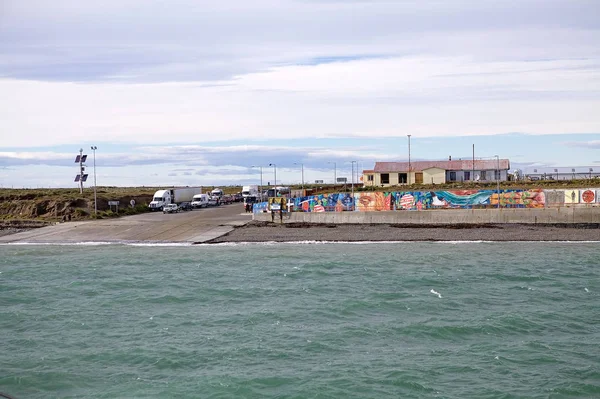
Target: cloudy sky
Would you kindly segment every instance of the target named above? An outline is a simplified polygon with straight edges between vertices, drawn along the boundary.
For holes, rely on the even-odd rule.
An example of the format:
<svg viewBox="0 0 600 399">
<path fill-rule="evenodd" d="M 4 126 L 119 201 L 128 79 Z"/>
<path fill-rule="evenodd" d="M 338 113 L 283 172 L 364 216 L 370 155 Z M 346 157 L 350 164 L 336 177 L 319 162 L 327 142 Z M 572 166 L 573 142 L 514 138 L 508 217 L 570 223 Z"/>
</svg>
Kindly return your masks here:
<svg viewBox="0 0 600 399">
<path fill-rule="evenodd" d="M 222 185 L 259 183 L 262 169 L 263 182 L 300 183 L 303 169 L 305 181 L 332 181 L 335 174 L 350 177 L 352 168 L 371 169 L 376 161 L 407 161 L 409 133 L 412 160 L 471 158 L 474 144 L 476 158 L 502 157 L 526 171 L 551 169 L 587 171 L 590 167 L 600 169 L 600 2 L 596 0 L 521 0 L 517 2 L 458 0 L 223 0 L 216 2 L 190 0 L 106 0 L 100 3 L 74 0 L 2 0 L 0 4 L 0 187 L 74 187 L 75 157 L 81 147 L 88 155 L 88 172 L 92 174 L 92 144 L 96 146 L 97 185 Z"/>
</svg>

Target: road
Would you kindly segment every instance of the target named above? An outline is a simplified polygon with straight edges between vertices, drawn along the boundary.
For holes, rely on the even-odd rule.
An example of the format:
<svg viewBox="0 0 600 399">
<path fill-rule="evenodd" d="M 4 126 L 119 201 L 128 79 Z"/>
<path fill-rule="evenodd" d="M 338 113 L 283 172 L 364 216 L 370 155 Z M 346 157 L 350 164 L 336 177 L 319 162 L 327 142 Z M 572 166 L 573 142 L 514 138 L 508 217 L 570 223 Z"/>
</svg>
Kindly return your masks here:
<svg viewBox="0 0 600 399">
<path fill-rule="evenodd" d="M 241 202 L 227 205 L 171 214 L 163 214 L 162 212 L 148 213 L 112 219 L 67 222 L 0 237 L 0 243 L 67 243 L 90 242 L 120 242 L 175 243 L 202 243 L 227 233 L 237 226 L 243 225 L 252 219 L 252 214 L 244 212 Z"/>
</svg>

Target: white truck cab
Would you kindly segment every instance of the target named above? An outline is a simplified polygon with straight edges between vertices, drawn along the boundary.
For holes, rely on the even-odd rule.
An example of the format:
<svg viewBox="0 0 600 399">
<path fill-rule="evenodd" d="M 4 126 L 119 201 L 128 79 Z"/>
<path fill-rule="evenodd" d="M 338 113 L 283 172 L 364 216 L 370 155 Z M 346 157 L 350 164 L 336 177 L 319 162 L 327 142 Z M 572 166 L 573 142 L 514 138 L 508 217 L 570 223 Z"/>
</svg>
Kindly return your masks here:
<svg viewBox="0 0 600 399">
<path fill-rule="evenodd" d="M 165 205 L 171 204 L 171 195 L 169 190 L 158 190 L 154 195 L 152 200 L 149 205 L 150 210 L 155 211 L 161 211 Z"/>
</svg>

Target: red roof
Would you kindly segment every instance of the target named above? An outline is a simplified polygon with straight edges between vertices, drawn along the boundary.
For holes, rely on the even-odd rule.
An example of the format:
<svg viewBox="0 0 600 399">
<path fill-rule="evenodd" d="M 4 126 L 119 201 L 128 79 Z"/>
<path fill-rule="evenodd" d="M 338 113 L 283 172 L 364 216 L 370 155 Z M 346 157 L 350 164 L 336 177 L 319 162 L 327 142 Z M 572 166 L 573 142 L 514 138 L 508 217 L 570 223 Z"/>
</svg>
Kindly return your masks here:
<svg viewBox="0 0 600 399">
<path fill-rule="evenodd" d="M 499 159 L 499 161 L 495 160 L 475 160 L 473 166 L 473 160 L 432 161 L 412 161 L 410 164 L 410 169 L 413 171 L 421 171 L 433 167 L 449 171 L 467 171 L 475 169 L 476 170 L 495 170 L 499 167 L 500 170 L 510 170 L 510 163 L 508 159 Z M 374 172 L 378 173 L 401 172 L 405 172 L 409 170 L 409 163 L 407 162 L 375 162 Z"/>
</svg>

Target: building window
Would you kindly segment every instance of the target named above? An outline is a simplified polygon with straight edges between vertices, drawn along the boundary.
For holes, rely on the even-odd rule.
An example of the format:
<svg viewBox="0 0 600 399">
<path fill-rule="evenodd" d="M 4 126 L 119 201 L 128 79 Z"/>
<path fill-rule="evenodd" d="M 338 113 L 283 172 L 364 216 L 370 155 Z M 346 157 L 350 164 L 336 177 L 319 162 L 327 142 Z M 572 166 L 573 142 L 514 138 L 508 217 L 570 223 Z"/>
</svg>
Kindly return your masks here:
<svg viewBox="0 0 600 399">
<path fill-rule="evenodd" d="M 449 173 L 449 180 L 452 181 L 456 181 L 456 172 L 452 171 L 450 172 Z"/>
<path fill-rule="evenodd" d="M 486 171 L 481 171 L 480 174 L 480 180 L 485 180 L 483 181 L 487 180 Z"/>
<path fill-rule="evenodd" d="M 399 173 L 398 176 L 398 183 L 401 184 L 406 184 L 408 180 L 407 179 L 407 173 Z"/>
<path fill-rule="evenodd" d="M 372 182 L 374 181 L 374 176 L 372 175 L 367 175 L 367 181 Z"/>
<path fill-rule="evenodd" d="M 500 172 L 499 170 L 495 170 L 494 173 L 494 179 L 496 180 L 500 180 Z"/>
<path fill-rule="evenodd" d="M 471 180 L 471 172 L 469 171 L 465 171 L 464 174 L 464 180 L 467 181 Z"/>
<path fill-rule="evenodd" d="M 381 184 L 389 184 L 389 173 L 385 173 L 387 174 L 381 174 Z"/>
</svg>

